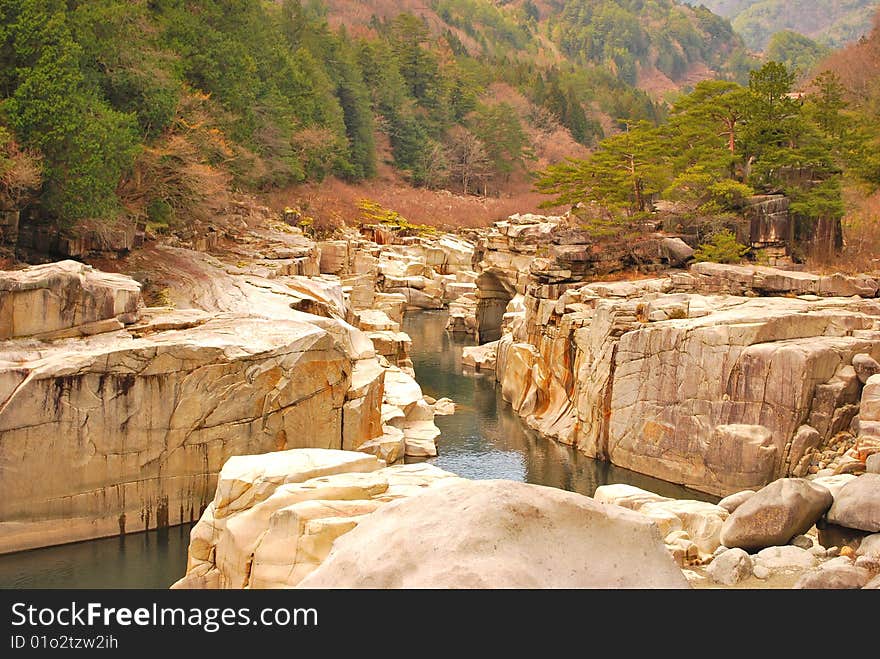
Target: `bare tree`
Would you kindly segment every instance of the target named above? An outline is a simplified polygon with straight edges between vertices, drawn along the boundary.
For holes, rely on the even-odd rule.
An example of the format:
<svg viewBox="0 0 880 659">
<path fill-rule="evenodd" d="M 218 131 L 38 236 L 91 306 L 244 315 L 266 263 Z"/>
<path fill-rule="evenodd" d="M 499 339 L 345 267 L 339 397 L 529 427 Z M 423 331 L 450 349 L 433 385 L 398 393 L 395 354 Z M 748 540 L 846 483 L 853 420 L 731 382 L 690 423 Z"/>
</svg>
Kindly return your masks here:
<svg viewBox="0 0 880 659">
<path fill-rule="evenodd" d="M 460 185 L 464 194 L 469 194 L 471 189 L 479 189 L 481 183 L 484 187 L 492 173 L 491 162 L 488 156 L 484 145 L 475 135 L 463 127 L 458 126 L 449 131 L 446 150 L 446 157 L 449 169 L 450 179 Z"/>
</svg>

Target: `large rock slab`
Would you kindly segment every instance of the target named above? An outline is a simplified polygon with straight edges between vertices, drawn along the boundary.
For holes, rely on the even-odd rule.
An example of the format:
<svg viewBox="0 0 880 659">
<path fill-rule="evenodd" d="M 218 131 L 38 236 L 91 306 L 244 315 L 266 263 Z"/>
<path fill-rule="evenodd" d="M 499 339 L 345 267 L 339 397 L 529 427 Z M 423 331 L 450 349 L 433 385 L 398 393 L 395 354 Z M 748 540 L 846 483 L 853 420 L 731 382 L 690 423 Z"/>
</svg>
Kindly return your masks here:
<svg viewBox="0 0 880 659">
<path fill-rule="evenodd" d="M 387 467 L 374 456 L 356 452 L 319 449 L 299 449 L 262 455 L 237 457 L 228 460 L 221 471 L 215 497 L 191 532 L 186 575 L 172 588 L 288 588 L 296 585 L 324 561 L 336 539 L 355 528 L 362 520 L 389 502 L 414 495 L 457 477 L 427 464 Z"/>
<path fill-rule="evenodd" d="M 828 512 L 827 517 L 828 521 L 839 526 L 871 532 L 880 532 L 880 474 L 867 473 L 851 481 L 839 490 L 834 500 L 834 504 Z"/>
<path fill-rule="evenodd" d="M 858 408 L 860 383 L 851 362 L 857 354 L 880 356 L 880 334 L 874 329 L 880 316 L 880 306 L 873 300 L 834 298 L 752 298 L 670 292 L 676 286 L 673 278 L 592 284 L 584 286 L 529 284 L 524 301 L 526 319 L 502 337 L 497 346 L 496 374 L 504 396 L 530 427 L 543 435 L 620 466 L 720 496 L 747 489 L 757 489 L 782 476 L 808 473 L 812 456 L 849 425 Z"/>
<path fill-rule="evenodd" d="M 0 340 L 34 336 L 45 337 L 68 335 L 94 334 L 96 329 L 103 332 L 108 328 L 121 328 L 123 324 L 135 322 L 138 317 L 141 285 L 126 275 L 102 272 L 79 262 L 67 260 L 59 262 L 28 267 L 22 270 L 0 272 Z M 96 326 L 102 321 L 111 321 L 110 325 Z"/>
<path fill-rule="evenodd" d="M 728 547 L 736 547 L 750 551 L 787 544 L 792 537 L 803 534 L 810 529 L 832 504 L 833 498 L 828 490 L 801 479 L 781 479 L 758 491 L 737 508 L 724 523 L 721 533 L 721 543 Z"/>
<path fill-rule="evenodd" d="M 460 481 L 384 507 L 361 522 L 356 529 L 339 539 L 323 564 L 300 583 L 300 587 L 337 588 L 687 588 L 688 583 L 667 552 L 655 526 L 643 516 L 612 505 L 604 505 L 580 495 L 551 488 L 507 481 Z"/>
<path fill-rule="evenodd" d="M 0 481 L 0 552 L 155 528 L 195 520 L 212 495 L 217 472 L 229 456 L 298 447 L 341 448 L 343 441 L 343 410 L 351 382 L 352 358 L 330 333 L 313 324 L 289 320 L 273 320 L 230 314 L 216 316 L 193 328 L 157 332 L 135 338 L 123 332 L 45 344 L 10 342 L 0 345 L 0 457 L 4 475 Z M 378 428 L 378 405 L 358 425 Z"/>
</svg>

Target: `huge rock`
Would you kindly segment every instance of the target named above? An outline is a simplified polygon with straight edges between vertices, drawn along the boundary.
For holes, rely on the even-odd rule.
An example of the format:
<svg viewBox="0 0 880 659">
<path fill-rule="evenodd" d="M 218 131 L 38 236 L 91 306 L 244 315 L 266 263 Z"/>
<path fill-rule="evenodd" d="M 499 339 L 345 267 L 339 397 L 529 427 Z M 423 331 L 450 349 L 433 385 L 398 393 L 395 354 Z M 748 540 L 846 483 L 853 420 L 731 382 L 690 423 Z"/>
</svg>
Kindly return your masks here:
<svg viewBox="0 0 880 659">
<path fill-rule="evenodd" d="M 157 247 L 131 257 L 130 267 L 144 270 L 156 285 L 168 284 L 167 297 L 178 309 L 141 308 L 136 281 L 63 262 L 59 277 L 29 274 L 26 286 L 13 286 L 2 298 L 4 304 L 20 293 L 38 293 L 51 303 L 39 308 L 53 324 L 57 280 L 68 286 L 62 319 L 68 329 L 0 342 L 0 462 L 5 465 L 0 485 L 0 553 L 155 528 L 195 520 L 212 496 L 218 471 L 229 456 L 300 447 L 353 448 L 383 437 L 384 373 L 369 339 L 342 319 L 348 312 L 338 279 L 291 276 L 304 259 L 316 266 L 316 252 L 283 234 L 282 244 L 267 250 L 285 258 L 227 265 L 209 255 L 178 248 Z M 381 445 L 377 451 L 390 457 L 394 447 Z M 58 340 L 59 333 L 90 336 Z M 97 316 L 107 318 L 85 325 L 75 325 Z M 22 275 L 13 272 L 8 281 L 21 281 Z M 405 419 L 410 410 L 396 410 Z"/>
<path fill-rule="evenodd" d="M 655 525 L 641 515 L 573 493 L 545 487 L 507 481 L 460 481 L 381 508 L 336 542 L 325 563 L 300 583 L 301 587 L 346 588 L 687 588 L 687 581 L 666 550 Z"/>
<path fill-rule="evenodd" d="M 127 276 L 102 272 L 76 261 L 69 260 L 44 265 L 32 266 L 18 271 L 0 272 L 0 340 L 33 336 L 51 338 L 65 335 L 74 336 L 121 328 L 123 324 L 135 322 L 138 316 L 140 301 L 140 284 Z"/>
<path fill-rule="evenodd" d="M 526 288 L 524 322 L 498 342 L 496 372 L 504 396 L 530 427 L 544 435 L 619 466 L 720 496 L 746 489 L 758 489 L 778 478 L 808 471 L 811 455 L 847 426 L 858 409 L 860 383 L 851 364 L 854 355 L 877 353 L 880 306 L 873 299 L 736 297 L 679 292 L 678 274 L 670 278 L 584 285 L 532 283 Z M 693 291 L 700 282 L 688 280 Z"/>
<path fill-rule="evenodd" d="M 208 319 L 194 327 L 147 334 L 140 338 L 110 334 L 34 347 L 8 343 L 0 349 L 0 397 L 6 402 L 0 410 L 0 462 L 5 466 L 0 488 L 0 552 L 142 530 L 192 521 L 211 498 L 217 473 L 228 456 L 298 447 L 340 448 L 343 441 L 343 409 L 351 380 L 352 360 L 329 333 L 310 323 L 231 315 Z"/>
<path fill-rule="evenodd" d="M 880 531 L 880 474 L 866 473 L 845 485 L 838 493 L 831 508 L 828 512 L 827 519 L 833 524 L 863 531 L 874 532 Z"/>
<path fill-rule="evenodd" d="M 173 588 L 277 588 L 294 586 L 324 561 L 336 539 L 356 527 L 364 518 L 391 501 L 412 496 L 457 477 L 430 465 L 423 464 L 387 467 L 373 456 L 354 452 L 318 449 L 300 449 L 262 455 L 231 458 L 223 467 L 213 500 L 191 532 L 186 575 Z"/>
<path fill-rule="evenodd" d="M 734 511 L 725 522 L 721 532 L 721 542 L 724 546 L 755 550 L 788 543 L 791 538 L 808 531 L 833 503 L 832 494 L 826 489 L 801 479 L 781 479 L 758 491 Z"/>
</svg>

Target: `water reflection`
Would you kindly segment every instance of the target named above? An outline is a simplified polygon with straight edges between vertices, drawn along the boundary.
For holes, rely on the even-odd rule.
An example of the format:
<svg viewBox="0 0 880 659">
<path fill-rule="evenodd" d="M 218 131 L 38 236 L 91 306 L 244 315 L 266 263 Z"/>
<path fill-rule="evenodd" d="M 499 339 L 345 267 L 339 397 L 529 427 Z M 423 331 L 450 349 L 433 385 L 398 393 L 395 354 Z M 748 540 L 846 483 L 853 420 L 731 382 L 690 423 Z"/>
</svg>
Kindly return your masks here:
<svg viewBox="0 0 880 659">
<path fill-rule="evenodd" d="M 0 588 L 14 589 L 37 588 L 94 588 L 132 588 L 165 589 L 185 574 L 190 524 L 175 527 L 117 537 L 70 544 L 0 556 Z"/>
<path fill-rule="evenodd" d="M 472 338 L 445 332 L 446 312 L 425 312 L 407 315 L 403 328 L 413 339 L 413 361 L 417 378 L 425 393 L 436 398 L 449 397 L 456 402 L 456 414 L 437 418 L 436 423 L 443 433 L 438 440 L 439 456 L 430 461 L 437 466 L 468 478 L 481 479 L 502 478 L 556 487 L 591 496 L 600 485 L 612 483 L 627 483 L 671 497 L 717 501 L 710 496 L 686 488 L 590 459 L 572 448 L 544 439 L 528 429 L 502 398 L 491 374 L 475 373 L 461 366 L 461 353 L 464 346 L 477 344 Z"/>
</svg>

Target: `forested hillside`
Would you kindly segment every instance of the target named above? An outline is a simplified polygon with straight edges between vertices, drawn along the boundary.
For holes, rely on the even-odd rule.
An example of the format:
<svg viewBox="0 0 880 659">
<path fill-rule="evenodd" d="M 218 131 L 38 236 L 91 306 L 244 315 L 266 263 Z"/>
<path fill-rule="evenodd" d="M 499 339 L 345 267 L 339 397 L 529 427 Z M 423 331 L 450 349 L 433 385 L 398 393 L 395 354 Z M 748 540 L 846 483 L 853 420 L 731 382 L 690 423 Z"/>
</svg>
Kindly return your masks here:
<svg viewBox="0 0 880 659">
<path fill-rule="evenodd" d="M 777 31 L 790 30 L 807 36 L 826 46 L 837 47 L 858 39 L 869 31 L 872 17 L 880 4 L 875 0 L 687 0 L 689 4 L 705 6 L 713 12 L 730 19 L 735 30 L 742 36 L 749 47 L 756 50 L 763 50 Z"/>
<path fill-rule="evenodd" d="M 412 186 L 448 189 L 458 193 L 493 193 L 529 168 L 541 135 L 569 136 L 551 141 L 589 146 L 620 127 L 619 121 L 659 120 L 664 108 L 632 84 L 654 74 L 685 85 L 715 74 L 743 76 L 748 64 L 736 59 L 743 49 L 727 23 L 704 10 L 681 7 L 670 1 L 526 2 L 495 3 L 485 0 L 330 2 L 215 0 L 0 0 L 0 207 L 30 207 L 37 215 L 65 226 L 117 219 L 146 219 L 157 231 L 213 215 L 234 190 L 264 193 L 331 176 L 350 182 L 366 181 L 387 164 Z"/>
<path fill-rule="evenodd" d="M 748 86 L 726 81 L 704 81 L 673 105 L 668 121 L 656 126 L 643 122 L 631 125 L 627 131 L 604 139 L 591 157 L 550 166 L 537 183 L 540 190 L 555 196 L 554 202 L 580 206 L 585 221 L 607 227 L 638 227 L 659 198 L 673 204 L 675 214 L 691 221 L 723 222 L 725 215 L 740 212 L 746 199 L 756 193 L 784 193 L 790 200 L 795 222 L 795 238 L 801 246 L 811 246 L 826 253 L 841 242 L 840 221 L 848 211 L 843 189 L 858 190 L 866 197 L 880 190 L 880 127 L 879 57 L 880 31 L 876 31 L 871 41 L 827 62 L 801 92 L 796 91 L 794 74 L 775 61 L 751 73 Z"/>
</svg>

